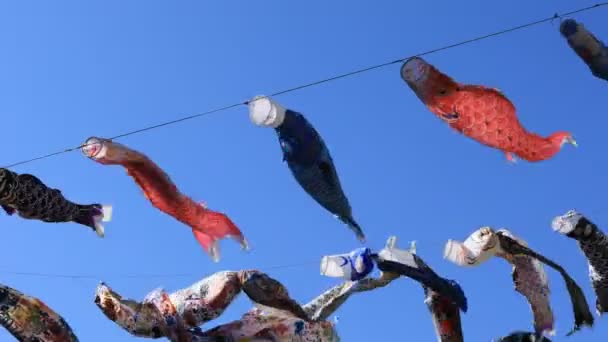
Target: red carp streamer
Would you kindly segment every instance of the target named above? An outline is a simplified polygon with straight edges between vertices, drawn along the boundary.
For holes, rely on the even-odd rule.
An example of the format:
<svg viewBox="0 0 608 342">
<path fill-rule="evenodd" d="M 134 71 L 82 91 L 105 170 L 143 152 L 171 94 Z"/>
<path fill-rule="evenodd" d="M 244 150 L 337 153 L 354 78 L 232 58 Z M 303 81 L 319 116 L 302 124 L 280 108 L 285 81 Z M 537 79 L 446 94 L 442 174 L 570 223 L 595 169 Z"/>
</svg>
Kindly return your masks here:
<svg viewBox="0 0 608 342">
<path fill-rule="evenodd" d="M 485 145 L 504 151 L 509 161 L 514 161 L 514 155 L 530 162 L 542 161 L 550 158 L 560 151 L 563 144 L 567 142 L 577 146 L 575 141 L 570 133 L 561 131 L 552 134 L 545 138 L 535 133 L 527 131 L 518 120 L 515 107 L 499 90 L 477 85 L 460 84 L 441 72 L 436 68 L 419 57 L 414 57 L 404 63 L 401 70 L 401 77 L 428 108 L 432 112 L 457 131 Z"/>
<path fill-rule="evenodd" d="M 208 209 L 205 204 L 196 202 L 186 195 L 182 194 L 166 173 L 157 165 L 145 155 L 118 143 L 102 138 L 90 137 L 82 147 L 83 154 L 101 164 L 108 165 L 122 165 L 141 188 L 146 198 L 158 209 L 192 228 L 194 236 L 215 262 L 219 262 L 220 256 L 218 241 L 227 237 L 231 237 L 240 243 L 243 249 L 248 249 L 248 243 L 239 228 L 224 214 Z"/>
</svg>

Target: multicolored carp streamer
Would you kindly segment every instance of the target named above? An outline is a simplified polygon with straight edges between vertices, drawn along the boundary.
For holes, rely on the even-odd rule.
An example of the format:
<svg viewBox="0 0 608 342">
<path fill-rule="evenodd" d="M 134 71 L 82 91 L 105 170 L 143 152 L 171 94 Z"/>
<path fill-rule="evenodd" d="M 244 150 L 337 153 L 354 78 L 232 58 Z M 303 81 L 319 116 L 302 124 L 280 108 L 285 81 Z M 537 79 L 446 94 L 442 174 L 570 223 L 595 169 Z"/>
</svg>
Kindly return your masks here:
<svg viewBox="0 0 608 342">
<path fill-rule="evenodd" d="M 165 291 L 158 289 L 149 294 L 141 303 L 123 298 L 103 283 L 97 287 L 95 302 L 105 315 L 134 336 L 153 338 L 165 337 L 172 341 L 186 342 L 199 341 L 311 341 L 333 342 L 340 341 L 332 323 L 324 320 L 337 310 L 353 293 L 368 291 L 385 286 L 396 277 L 385 277 L 378 279 L 364 279 L 359 282 L 348 282 L 332 288 L 304 306 L 300 306 L 295 300 L 291 299 L 286 289 L 282 284 L 265 274 L 255 270 L 219 272 L 187 288 L 169 295 Z M 240 320 L 224 324 L 207 331 L 202 331 L 199 326 L 220 316 L 242 290 L 256 304 L 254 308 L 245 314 Z"/>
<path fill-rule="evenodd" d="M 48 188 L 39 178 L 29 174 L 19 174 L 4 168 L 0 168 L 0 205 L 8 215 L 16 214 L 25 219 L 33 219 L 51 223 L 73 222 L 92 228 L 100 237 L 104 237 L 104 228 L 101 222 L 110 221 L 112 208 L 108 205 L 94 204 L 77 204 L 66 199 L 59 189 Z"/>
<path fill-rule="evenodd" d="M 467 309 L 467 300 L 459 284 L 452 280 L 445 279 L 437 275 L 415 252 L 415 247 L 413 243 L 409 252 L 395 247 L 397 239 L 394 235 L 387 240 L 385 248 L 376 254 L 369 253 L 369 249 L 358 249 L 348 254 L 324 256 L 321 261 L 321 274 L 330 277 L 339 277 L 349 280 L 362 279 L 373 270 L 373 260 L 382 272 L 383 276 L 395 278 L 402 276 L 411 278 L 421 283 L 425 293 L 425 301 L 432 314 L 437 336 L 440 342 L 462 342 L 463 338 L 459 309 L 466 313 Z"/>
<path fill-rule="evenodd" d="M 608 311 L 608 237 L 593 223 L 583 215 L 573 210 L 569 210 L 566 214 L 556 217 L 551 224 L 554 230 L 575 240 L 586 257 L 588 261 L 590 279 L 596 295 L 596 310 L 599 316 Z"/>
<path fill-rule="evenodd" d="M 91 159 L 101 164 L 108 165 L 122 165 L 143 191 L 146 198 L 158 209 L 190 227 L 196 239 L 215 262 L 220 260 L 219 240 L 229 237 L 239 242 L 244 250 L 248 249 L 248 243 L 238 227 L 225 214 L 211 210 L 203 203 L 197 203 L 189 197 L 181 193 L 166 173 L 157 165 L 145 155 L 118 143 L 100 137 L 91 137 L 83 144 L 82 152 Z"/>
<path fill-rule="evenodd" d="M 374 267 L 374 263 L 371 251 L 369 248 L 358 248 L 349 253 L 325 256 L 321 259 L 321 275 L 325 275 L 331 277 L 339 277 L 346 280 L 355 281 L 361 280 L 373 271 Z"/>
<path fill-rule="evenodd" d="M 0 324 L 5 328 L 19 341 L 36 342 L 77 342 L 78 338 L 74 334 L 71 328 L 65 320 L 37 298 L 31 297 L 5 285 L 0 285 Z"/>
<path fill-rule="evenodd" d="M 517 331 L 519 332 L 514 332 L 507 336 L 498 339 L 493 342 L 550 342 L 552 341 L 544 336 L 535 333 L 529 332 L 521 332 Z"/>
<path fill-rule="evenodd" d="M 581 289 L 561 266 L 528 248 L 526 242 L 514 236 L 507 230 L 503 229 L 496 231 L 489 227 L 482 227 L 469 236 L 463 243 L 452 240 L 447 241 L 444 252 L 444 257 L 454 263 L 461 266 L 477 266 L 494 256 L 501 257 L 513 265 L 513 279 L 516 291 L 525 296 L 531 307 L 534 317 L 534 324 L 535 332 L 540 335 L 545 333 L 554 334 L 554 318 L 549 299 L 550 294 L 547 276 L 541 262 L 553 268 L 561 274 L 565 281 L 570 295 L 575 319 L 575 325 L 568 335 L 580 330 L 583 325 L 593 326 L 594 319 Z"/>
<path fill-rule="evenodd" d="M 608 47 L 591 33 L 581 24 L 572 19 L 567 19 L 562 22 L 560 26 L 560 32 L 563 37 L 566 38 L 569 45 L 576 53 L 587 65 L 594 76 L 608 81 Z"/>
<path fill-rule="evenodd" d="M 575 141 L 570 133 L 561 131 L 552 134 L 546 138 L 526 130 L 517 119 L 515 106 L 498 90 L 479 85 L 461 84 L 441 72 L 436 68 L 417 56 L 406 61 L 401 68 L 401 77 L 427 107 L 433 113 L 455 130 L 487 146 L 502 150 L 509 161 L 514 161 L 514 155 L 530 162 L 535 162 L 549 159 L 559 152 L 563 144 L 567 142 L 577 146 Z"/>
<path fill-rule="evenodd" d="M 353 217 L 351 207 L 347 198 L 343 191 L 332 157 L 321 136 L 302 114 L 285 108 L 267 97 L 258 96 L 249 102 L 250 119 L 257 125 L 275 128 L 283 154 L 283 159 L 287 164 L 297 182 L 319 204 L 349 226 L 361 242 L 365 242 L 365 236 L 359 225 Z"/>
</svg>

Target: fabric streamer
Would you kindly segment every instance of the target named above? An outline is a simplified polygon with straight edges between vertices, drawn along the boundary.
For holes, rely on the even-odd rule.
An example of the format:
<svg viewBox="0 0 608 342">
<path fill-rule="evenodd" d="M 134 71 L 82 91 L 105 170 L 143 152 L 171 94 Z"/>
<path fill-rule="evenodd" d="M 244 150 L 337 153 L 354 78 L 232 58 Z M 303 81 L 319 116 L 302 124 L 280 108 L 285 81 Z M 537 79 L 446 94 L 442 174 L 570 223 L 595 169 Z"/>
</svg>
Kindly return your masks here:
<svg viewBox="0 0 608 342">
<path fill-rule="evenodd" d="M 286 109 L 267 97 L 257 96 L 249 102 L 250 119 L 253 123 L 259 126 L 271 127 L 275 129 L 283 154 L 283 159 L 287 164 L 297 182 L 314 200 L 349 226 L 361 242 L 365 242 L 365 236 L 359 225 L 353 217 L 351 206 L 343 190 L 331 155 L 324 141 L 318 132 L 302 114 L 292 110 Z"/>
<path fill-rule="evenodd" d="M 552 342 L 544 336 L 539 336 L 538 334 L 530 332 L 522 332 L 519 331 L 511 333 L 510 335 L 498 339 L 493 341 L 498 342 Z"/>
<path fill-rule="evenodd" d="M 105 233 L 101 222 L 107 222 L 111 220 L 112 207 L 108 205 L 94 204 L 77 204 L 66 199 L 60 190 L 47 187 L 39 178 L 29 174 L 19 174 L 4 168 L 0 168 L 0 205 L 8 215 L 16 214 L 25 219 L 32 219 L 50 223 L 74 222 L 89 227 L 96 232 L 98 236 L 103 237 Z"/>
<path fill-rule="evenodd" d="M 560 26 L 560 33 L 567 41 L 569 45 L 575 52 L 586 64 L 589 68 L 594 76 L 608 81 L 608 47 L 591 33 L 581 24 L 572 19 L 567 19 L 562 22 Z"/>
<path fill-rule="evenodd" d="M 347 280 L 362 279 L 373 271 L 373 266 L 364 268 L 356 265 L 366 265 L 375 262 L 385 278 L 396 278 L 403 276 L 411 278 L 421 283 L 425 294 L 425 301 L 432 315 L 438 341 L 443 342 L 463 342 L 463 336 L 459 310 L 467 312 L 467 300 L 459 284 L 452 280 L 447 280 L 437 275 L 415 252 L 414 243 L 409 251 L 396 248 L 397 237 L 391 236 L 387 241 L 385 248 L 376 254 L 371 254 L 365 249 L 357 249 L 350 253 L 322 257 L 321 263 L 321 274 L 330 277 L 339 277 Z"/>
<path fill-rule="evenodd" d="M 585 326 L 593 326 L 594 319 L 590 312 L 587 302 L 581 289 L 561 266 L 528 248 L 524 241 L 514 236 L 507 230 L 503 229 L 496 231 L 489 227 L 482 227 L 469 236 L 463 243 L 452 240 L 447 241 L 444 252 L 444 257 L 454 263 L 461 266 L 477 266 L 486 261 L 493 256 L 501 257 L 513 265 L 513 279 L 516 291 L 525 296 L 529 303 L 534 316 L 534 324 L 535 332 L 540 335 L 545 333 L 554 334 L 554 318 L 549 299 L 549 289 L 547 276 L 541 262 L 553 268 L 561 274 L 565 281 L 570 295 L 575 319 L 574 329 L 566 335 L 570 335 Z"/>
<path fill-rule="evenodd" d="M 244 250 L 248 250 L 248 243 L 240 230 L 229 217 L 222 213 L 211 210 L 203 203 L 197 203 L 189 197 L 181 193 L 177 187 L 163 170 L 145 155 L 118 143 L 100 137 L 89 137 L 82 147 L 82 152 L 89 158 L 103 165 L 122 165 L 143 191 L 145 197 L 158 209 L 190 227 L 196 239 L 215 262 L 220 260 L 219 240 L 230 237 L 238 242 Z"/>
<path fill-rule="evenodd" d="M 526 130 L 517 119 L 515 106 L 498 90 L 479 85 L 461 84 L 441 72 L 437 68 L 418 57 L 407 59 L 401 69 L 401 77 L 415 93 L 428 109 L 455 130 L 487 146 L 502 150 L 509 161 L 515 161 L 514 155 L 530 162 L 535 162 L 549 159 L 559 152 L 563 144 L 567 142 L 578 146 L 570 133 L 561 131 L 552 134 L 546 138 Z"/>
<path fill-rule="evenodd" d="M 41 301 L 36 298 L 28 296 L 12 288 L 5 285 L 0 285 L 0 324 L 12 334 L 18 341 L 37 342 L 77 342 L 78 338 L 74 334 L 71 328 L 65 320 Z"/>
<path fill-rule="evenodd" d="M 321 275 L 344 278 L 346 280 L 356 281 L 364 278 L 373 271 L 374 263 L 372 259 L 371 250 L 368 248 L 358 248 L 349 253 L 336 255 L 324 256 L 321 261 Z"/>
<path fill-rule="evenodd" d="M 608 311 L 608 237 L 593 223 L 583 215 L 573 210 L 569 210 L 566 214 L 555 217 L 552 223 L 552 228 L 559 233 L 576 240 L 588 261 L 589 272 L 589 276 L 596 295 L 596 311 L 600 316 Z"/>
<path fill-rule="evenodd" d="M 219 341 L 270 341 L 335 342 L 339 341 L 334 325 L 325 320 L 334 312 L 354 293 L 369 291 L 386 285 L 396 278 L 387 276 L 376 279 L 364 279 L 358 282 L 346 282 L 327 291 L 303 307 L 290 297 L 286 289 L 282 284 L 263 273 L 255 270 L 219 272 L 194 284 L 188 288 L 169 294 L 160 289 L 152 291 L 141 303 L 123 298 L 103 283 L 98 286 L 94 301 L 106 316 L 134 336 L 153 338 L 165 337 L 172 341 L 186 342 Z M 241 291 L 245 292 L 250 299 L 255 303 L 255 307 L 244 315 L 240 320 L 221 325 L 205 332 L 198 326 L 220 316 Z"/>
</svg>

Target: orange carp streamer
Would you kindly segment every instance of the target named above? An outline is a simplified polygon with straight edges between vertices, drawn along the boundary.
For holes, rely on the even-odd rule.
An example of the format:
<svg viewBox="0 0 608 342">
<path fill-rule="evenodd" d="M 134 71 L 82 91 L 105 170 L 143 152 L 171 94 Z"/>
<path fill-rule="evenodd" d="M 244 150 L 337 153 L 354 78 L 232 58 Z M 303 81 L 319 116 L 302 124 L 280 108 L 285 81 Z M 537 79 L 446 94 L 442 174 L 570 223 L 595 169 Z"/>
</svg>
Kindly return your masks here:
<svg viewBox="0 0 608 342">
<path fill-rule="evenodd" d="M 145 155 L 123 145 L 104 138 L 91 137 L 83 144 L 82 151 L 89 158 L 101 164 L 108 165 L 122 165 L 141 188 L 146 198 L 151 202 L 153 206 L 183 223 L 190 226 L 196 239 L 215 262 L 219 262 L 220 256 L 218 241 L 227 237 L 231 237 L 241 244 L 243 249 L 248 250 L 248 243 L 239 228 L 224 214 L 208 209 L 205 204 L 196 202 L 189 197 L 181 193 L 177 187 L 163 170 Z"/>
<path fill-rule="evenodd" d="M 559 152 L 565 142 L 578 146 L 570 133 L 561 131 L 552 134 L 545 138 L 535 133 L 529 132 L 522 126 L 517 117 L 514 105 L 498 90 L 479 85 L 460 84 L 419 57 L 414 57 L 406 61 L 401 68 L 401 77 L 416 94 L 429 110 L 443 120 L 453 129 L 487 146 L 502 150 L 509 161 L 514 161 L 514 155 L 530 162 L 535 162 L 549 159 Z"/>
</svg>

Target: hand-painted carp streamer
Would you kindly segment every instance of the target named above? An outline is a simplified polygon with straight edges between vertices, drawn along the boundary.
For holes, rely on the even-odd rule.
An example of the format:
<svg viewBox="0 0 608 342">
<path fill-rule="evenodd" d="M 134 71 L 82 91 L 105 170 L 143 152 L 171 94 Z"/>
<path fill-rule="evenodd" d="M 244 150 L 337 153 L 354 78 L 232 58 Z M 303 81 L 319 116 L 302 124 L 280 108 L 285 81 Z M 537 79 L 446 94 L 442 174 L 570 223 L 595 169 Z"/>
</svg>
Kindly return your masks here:
<svg viewBox="0 0 608 342">
<path fill-rule="evenodd" d="M 439 342 L 463 342 L 463 337 L 459 309 L 466 313 L 467 309 L 467 300 L 461 288 L 455 281 L 442 278 L 435 273 L 415 252 L 414 244 L 409 252 L 395 247 L 397 238 L 392 235 L 387 241 L 386 247 L 377 254 L 371 254 L 368 249 L 357 249 L 348 254 L 343 254 L 324 256 L 321 261 L 321 274 L 330 277 L 339 277 L 349 280 L 359 280 L 370 274 L 373 269 L 373 261 L 383 273 L 383 276 L 395 278 L 402 276 L 411 278 L 421 283 L 425 293 L 425 301 L 432 315 Z"/>
<path fill-rule="evenodd" d="M 302 114 L 285 108 L 267 97 L 258 96 L 249 102 L 250 120 L 257 125 L 275 128 L 283 154 L 283 159 L 287 164 L 294 177 L 303 189 L 319 204 L 349 226 L 361 242 L 365 242 L 365 235 L 360 227 L 353 217 L 351 207 L 347 198 L 343 191 L 333 160 L 321 136 Z"/>
<path fill-rule="evenodd" d="M 608 47 L 607 47 L 581 24 L 572 19 L 567 19 L 562 22 L 560 26 L 560 32 L 563 37 L 566 38 L 569 45 L 576 53 L 587 65 L 594 76 L 608 81 Z"/>
<path fill-rule="evenodd" d="M 465 312 L 467 311 L 467 301 L 463 291 L 455 281 L 445 279 L 439 276 L 414 252 L 403 250 L 395 247 L 397 239 L 394 235 L 387 240 L 386 247 L 377 254 L 372 254 L 368 248 L 359 248 L 347 254 L 330 255 L 322 257 L 320 268 L 321 274 L 330 277 L 337 277 L 353 281 L 362 279 L 372 272 L 374 261 L 381 271 L 396 274 L 414 279 L 423 285 L 451 299 L 461 309 Z"/>
<path fill-rule="evenodd" d="M 321 275 L 344 278 L 345 280 L 356 281 L 360 280 L 364 278 L 373 271 L 374 265 L 370 248 L 358 248 L 346 254 L 340 254 L 336 255 L 324 256 L 321 261 Z"/>
<path fill-rule="evenodd" d="M 37 298 L 28 296 L 14 289 L 4 285 L 0 285 L 0 324 L 10 332 L 18 341 L 37 342 L 77 342 L 78 338 L 74 334 L 71 328 L 65 320 Z"/>
<path fill-rule="evenodd" d="M 0 205 L 8 215 L 16 214 L 25 219 L 33 219 L 51 223 L 73 222 L 92 228 L 100 237 L 104 237 L 104 228 L 101 222 L 110 221 L 112 208 L 108 205 L 94 204 L 77 204 L 66 199 L 59 189 L 51 189 L 35 176 L 28 174 L 18 174 L 7 169 L 0 167 Z"/>
<path fill-rule="evenodd" d="M 518 331 L 494 341 L 495 342 L 550 342 L 552 341 L 544 336 L 535 333 L 529 332 L 520 332 Z"/>
<path fill-rule="evenodd" d="M 529 132 L 521 125 L 516 115 L 516 110 L 514 106 L 499 90 L 477 85 L 460 84 L 441 72 L 437 68 L 418 57 L 406 60 L 401 69 L 401 77 L 428 108 L 432 112 L 454 129 L 484 145 L 502 150 L 509 161 L 514 161 L 514 155 L 530 162 L 542 161 L 550 158 L 560 151 L 563 144 L 567 142 L 577 146 L 575 141 L 570 133 L 561 131 L 544 138 L 537 134 Z"/>
<path fill-rule="evenodd" d="M 390 237 L 385 248 L 379 253 L 376 261 L 378 268 L 384 272 L 398 274 L 409 277 L 421 283 L 425 294 L 425 302 L 432 315 L 433 322 L 438 342 L 464 342 L 461 323 L 460 310 L 466 312 L 468 308 L 467 299 L 459 284 L 455 281 L 442 278 L 435 273 L 416 253 L 416 246 L 413 242 L 409 252 L 395 248 L 397 237 Z"/>
<path fill-rule="evenodd" d="M 577 241 L 578 245 L 588 260 L 589 270 L 589 274 L 596 296 L 596 310 L 599 316 L 608 311 L 608 238 L 597 226 L 584 216 L 574 210 L 570 210 L 566 214 L 556 217 L 552 223 L 552 228 L 556 231 L 564 235 Z"/>
<path fill-rule="evenodd" d="M 528 248 L 525 241 L 515 237 L 507 230 L 503 229 L 495 231 L 489 227 L 482 227 L 469 236 L 463 243 L 452 240 L 447 241 L 444 252 L 444 257 L 455 264 L 462 266 L 477 266 L 494 256 L 501 257 L 513 265 L 513 279 L 516 291 L 525 296 L 531 307 L 534 317 L 534 324 L 535 332 L 540 335 L 545 333 L 554 334 L 554 318 L 549 299 L 549 290 L 548 279 L 541 262 L 546 264 L 559 272 L 565 280 L 571 299 L 575 321 L 575 326 L 567 335 L 571 334 L 581 329 L 583 325 L 591 327 L 594 320 L 582 290 L 561 266 Z"/>
<path fill-rule="evenodd" d="M 145 155 L 118 143 L 103 138 L 91 137 L 83 144 L 82 152 L 91 159 L 101 164 L 108 165 L 122 165 L 143 191 L 146 198 L 158 209 L 190 227 L 196 239 L 216 263 L 220 260 L 219 240 L 230 237 L 240 243 L 243 249 L 248 249 L 248 243 L 238 227 L 225 214 L 211 210 L 203 203 L 197 203 L 189 197 L 181 193 L 166 173 L 157 165 Z"/>
<path fill-rule="evenodd" d="M 97 287 L 95 302 L 105 315 L 134 336 L 153 338 L 165 337 L 172 341 L 251 341 L 310 341 L 333 342 L 339 340 L 333 324 L 324 320 L 329 316 L 354 293 L 366 291 L 385 286 L 395 278 L 365 279 L 359 282 L 350 282 L 334 287 L 303 307 L 290 297 L 286 289 L 282 284 L 263 273 L 253 270 L 219 272 L 187 288 L 169 295 L 159 288 L 147 296 L 142 303 L 124 299 L 103 283 Z M 257 305 L 237 321 L 224 324 L 207 331 L 202 331 L 199 326 L 220 316 L 242 290 Z"/>
</svg>

